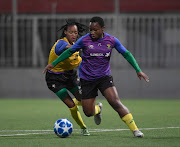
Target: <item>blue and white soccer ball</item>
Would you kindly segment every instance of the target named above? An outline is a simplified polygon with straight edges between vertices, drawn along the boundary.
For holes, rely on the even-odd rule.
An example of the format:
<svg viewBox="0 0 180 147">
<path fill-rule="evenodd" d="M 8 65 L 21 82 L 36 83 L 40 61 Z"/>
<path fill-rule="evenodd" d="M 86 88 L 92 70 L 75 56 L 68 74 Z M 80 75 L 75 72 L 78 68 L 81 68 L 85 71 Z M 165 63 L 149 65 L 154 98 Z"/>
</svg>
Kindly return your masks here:
<svg viewBox="0 0 180 147">
<path fill-rule="evenodd" d="M 67 137 L 72 133 L 73 129 L 73 125 L 68 119 L 64 118 L 57 120 L 54 125 L 54 131 L 57 136 L 63 138 Z"/>
</svg>

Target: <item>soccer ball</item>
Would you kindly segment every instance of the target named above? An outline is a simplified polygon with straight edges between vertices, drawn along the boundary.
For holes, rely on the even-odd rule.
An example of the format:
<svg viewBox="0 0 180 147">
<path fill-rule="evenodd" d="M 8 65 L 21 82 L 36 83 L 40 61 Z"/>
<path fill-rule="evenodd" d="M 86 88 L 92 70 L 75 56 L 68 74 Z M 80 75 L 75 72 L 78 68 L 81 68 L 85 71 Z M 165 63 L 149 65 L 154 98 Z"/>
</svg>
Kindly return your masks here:
<svg viewBox="0 0 180 147">
<path fill-rule="evenodd" d="M 71 122 L 67 119 L 66 118 L 62 118 L 62 119 L 57 120 L 54 125 L 54 131 L 57 136 L 63 138 L 67 137 L 71 134 L 73 130 L 73 126 Z"/>
</svg>

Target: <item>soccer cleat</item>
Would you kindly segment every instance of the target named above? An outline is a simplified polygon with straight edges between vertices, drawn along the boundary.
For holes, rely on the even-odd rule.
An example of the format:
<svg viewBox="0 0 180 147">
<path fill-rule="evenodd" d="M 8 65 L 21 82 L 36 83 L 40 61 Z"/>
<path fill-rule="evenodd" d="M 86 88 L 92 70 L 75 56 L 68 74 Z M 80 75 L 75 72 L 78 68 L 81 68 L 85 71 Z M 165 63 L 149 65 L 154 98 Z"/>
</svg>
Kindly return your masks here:
<svg viewBox="0 0 180 147">
<path fill-rule="evenodd" d="M 90 134 L 87 128 L 83 128 L 82 130 L 81 128 L 81 135 L 85 136 L 89 136 Z"/>
<path fill-rule="evenodd" d="M 143 138 L 144 136 L 144 135 L 141 131 L 137 130 L 136 130 L 134 131 L 133 132 L 134 136 L 136 137 Z"/>
<path fill-rule="evenodd" d="M 103 104 L 101 103 L 96 104 L 100 107 L 100 112 L 94 116 L 94 120 L 97 126 L 98 125 L 102 122 L 101 121 L 102 118 L 101 113 Z"/>
</svg>

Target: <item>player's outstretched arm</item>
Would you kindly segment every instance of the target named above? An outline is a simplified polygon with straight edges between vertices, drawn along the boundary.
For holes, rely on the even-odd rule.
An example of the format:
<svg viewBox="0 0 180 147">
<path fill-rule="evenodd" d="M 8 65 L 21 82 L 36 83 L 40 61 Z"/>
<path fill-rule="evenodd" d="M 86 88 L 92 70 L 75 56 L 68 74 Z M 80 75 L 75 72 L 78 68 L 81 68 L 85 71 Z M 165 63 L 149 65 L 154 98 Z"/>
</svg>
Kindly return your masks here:
<svg viewBox="0 0 180 147">
<path fill-rule="evenodd" d="M 145 78 L 143 79 L 147 82 L 149 82 L 149 78 L 146 74 L 141 71 L 142 72 L 138 72 L 137 75 L 141 81 L 142 78 Z"/>
<path fill-rule="evenodd" d="M 68 49 L 62 53 L 59 57 L 50 64 L 46 66 L 43 72 L 44 73 L 45 73 L 49 70 L 53 69 L 57 64 L 71 56 L 74 52 L 74 50 L 73 52 L 71 48 Z"/>
<path fill-rule="evenodd" d="M 125 59 L 133 66 L 137 73 L 137 75 L 141 81 L 142 78 L 145 78 L 143 79 L 147 82 L 149 82 L 149 78 L 146 74 L 142 72 L 140 68 L 132 54 L 127 50 L 124 54 L 122 54 Z"/>
</svg>

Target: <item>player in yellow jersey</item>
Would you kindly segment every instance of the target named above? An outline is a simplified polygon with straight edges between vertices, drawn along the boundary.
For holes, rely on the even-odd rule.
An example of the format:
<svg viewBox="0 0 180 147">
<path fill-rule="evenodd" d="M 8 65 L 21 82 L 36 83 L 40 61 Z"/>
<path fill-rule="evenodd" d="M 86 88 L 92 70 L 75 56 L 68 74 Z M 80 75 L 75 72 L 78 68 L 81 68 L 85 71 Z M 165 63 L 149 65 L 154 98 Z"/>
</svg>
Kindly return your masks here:
<svg viewBox="0 0 180 147">
<path fill-rule="evenodd" d="M 75 52 L 75 53 L 65 60 L 57 65 L 56 67 L 51 70 L 47 71 L 45 77 L 48 88 L 52 91 L 66 104 L 70 111 L 73 118 L 80 127 L 81 129 L 81 134 L 85 136 L 89 136 L 90 134 L 86 126 L 83 121 L 80 113 L 78 109 L 78 105 L 81 105 L 81 96 L 80 91 L 78 85 L 77 75 L 77 71 L 74 68 L 78 66 L 82 60 L 80 56 L 79 57 L 79 52 Z M 49 59 L 48 63 L 50 64 L 51 63 L 58 58 L 60 54 L 73 45 L 76 40 L 77 40 L 78 34 L 80 34 L 86 31 L 86 26 L 76 22 L 67 22 L 67 24 L 61 27 L 62 33 L 61 37 L 60 38 L 53 46 L 51 50 L 49 55 Z M 73 100 L 70 95 L 69 96 L 68 91 L 72 93 L 75 97 Z"/>
</svg>

